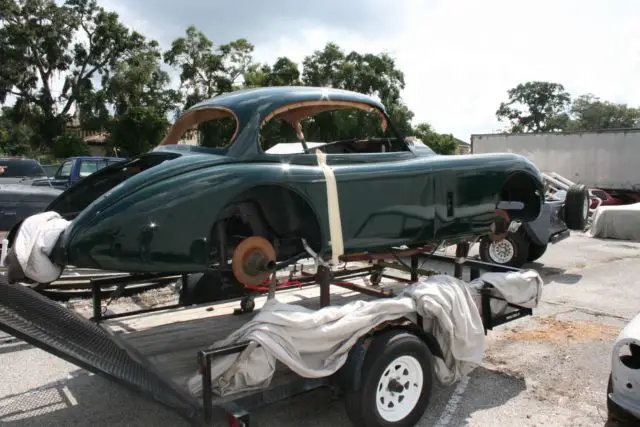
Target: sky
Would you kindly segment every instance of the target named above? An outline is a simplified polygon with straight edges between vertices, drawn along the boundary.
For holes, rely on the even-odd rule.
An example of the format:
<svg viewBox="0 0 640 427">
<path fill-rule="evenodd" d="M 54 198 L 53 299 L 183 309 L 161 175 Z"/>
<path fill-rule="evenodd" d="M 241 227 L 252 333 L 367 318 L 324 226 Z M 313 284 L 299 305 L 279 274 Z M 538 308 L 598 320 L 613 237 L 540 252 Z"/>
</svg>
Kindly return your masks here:
<svg viewBox="0 0 640 427">
<path fill-rule="evenodd" d="M 279 56 L 287 56 L 300 64 L 305 56 L 332 40 L 345 50 L 376 53 L 385 52 L 393 56 L 405 76 L 406 85 L 402 95 L 404 101 L 415 114 L 414 122 L 429 122 L 439 133 L 450 133 L 467 142 L 473 133 L 488 133 L 501 130 L 504 126 L 494 116 L 500 102 L 506 100 L 508 89 L 526 81 L 543 80 L 561 83 L 574 96 L 591 93 L 605 100 L 640 106 L 640 0 L 528 0 L 396 0 L 395 4 L 387 0 L 328 0 L 316 1 L 276 0 L 268 2 L 255 0 L 98 0 L 101 6 L 119 13 L 125 24 L 160 42 L 167 49 L 172 40 L 183 35 L 187 26 L 193 24 L 218 45 L 244 36 L 255 45 L 254 59 L 271 63 Z"/>
</svg>

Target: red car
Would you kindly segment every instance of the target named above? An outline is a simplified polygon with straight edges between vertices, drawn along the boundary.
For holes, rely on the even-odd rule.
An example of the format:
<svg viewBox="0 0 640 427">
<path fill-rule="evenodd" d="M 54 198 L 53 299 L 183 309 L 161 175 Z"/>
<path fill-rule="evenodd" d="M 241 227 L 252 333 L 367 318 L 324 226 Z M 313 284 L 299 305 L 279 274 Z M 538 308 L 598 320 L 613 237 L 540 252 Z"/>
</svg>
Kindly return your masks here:
<svg viewBox="0 0 640 427">
<path fill-rule="evenodd" d="M 590 189 L 591 194 L 596 197 L 602 200 L 600 206 L 619 205 L 624 204 L 624 201 L 618 198 L 612 196 L 604 190 L 598 189 Z M 590 209 L 594 209 L 597 206 L 598 202 L 596 199 L 591 199 Z"/>
</svg>

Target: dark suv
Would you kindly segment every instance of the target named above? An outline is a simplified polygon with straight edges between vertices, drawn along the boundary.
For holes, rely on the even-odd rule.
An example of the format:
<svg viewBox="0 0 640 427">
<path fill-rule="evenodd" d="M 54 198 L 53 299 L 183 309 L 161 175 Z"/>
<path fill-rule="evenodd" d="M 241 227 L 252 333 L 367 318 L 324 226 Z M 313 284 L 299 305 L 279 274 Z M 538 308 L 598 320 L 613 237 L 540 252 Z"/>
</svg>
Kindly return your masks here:
<svg viewBox="0 0 640 427">
<path fill-rule="evenodd" d="M 22 184 L 31 185 L 34 180 L 45 178 L 47 176 L 45 171 L 37 160 L 25 158 L 0 158 L 0 184 Z"/>
</svg>

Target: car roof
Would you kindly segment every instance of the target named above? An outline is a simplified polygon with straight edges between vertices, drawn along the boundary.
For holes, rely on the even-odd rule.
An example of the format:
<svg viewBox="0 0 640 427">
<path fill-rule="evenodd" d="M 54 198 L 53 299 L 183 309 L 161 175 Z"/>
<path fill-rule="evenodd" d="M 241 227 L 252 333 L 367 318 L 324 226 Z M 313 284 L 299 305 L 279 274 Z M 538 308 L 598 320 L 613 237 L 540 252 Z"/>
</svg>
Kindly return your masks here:
<svg viewBox="0 0 640 427">
<path fill-rule="evenodd" d="M 72 157 L 67 158 L 64 160 L 75 160 L 73 159 L 80 160 L 98 160 L 102 159 L 115 160 L 124 160 L 124 158 L 117 157 L 101 156 L 74 156 Z"/>
<path fill-rule="evenodd" d="M 267 87 L 243 89 L 219 95 L 196 104 L 187 110 L 216 107 L 223 107 L 231 110 L 240 117 L 244 113 L 252 113 L 257 110 L 263 118 L 276 109 L 285 105 L 299 102 L 323 100 L 338 101 L 346 101 L 366 104 L 378 109 L 385 111 L 384 105 L 373 97 L 353 91 L 324 87 L 290 86 L 279 86 L 275 87 Z"/>
<path fill-rule="evenodd" d="M 36 160 L 31 158 L 23 157 L 0 157 L 0 161 L 18 161 L 29 162 L 40 163 Z"/>
</svg>

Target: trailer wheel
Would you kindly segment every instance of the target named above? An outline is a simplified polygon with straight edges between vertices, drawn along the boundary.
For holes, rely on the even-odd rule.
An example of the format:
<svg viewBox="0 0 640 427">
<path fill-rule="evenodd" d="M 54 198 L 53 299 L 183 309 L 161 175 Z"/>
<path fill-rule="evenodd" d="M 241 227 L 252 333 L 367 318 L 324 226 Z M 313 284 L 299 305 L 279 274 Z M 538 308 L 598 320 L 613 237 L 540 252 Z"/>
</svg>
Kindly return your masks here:
<svg viewBox="0 0 640 427">
<path fill-rule="evenodd" d="M 548 246 L 548 244 L 541 245 L 531 242 L 529 245 L 529 254 L 527 260 L 530 262 L 536 261 L 538 259 L 545 253 Z"/>
<path fill-rule="evenodd" d="M 433 356 L 425 342 L 414 334 L 399 330 L 387 332 L 373 338 L 364 361 L 362 371 L 362 385 L 359 390 L 346 393 L 345 400 L 347 415 L 354 426 L 377 427 L 413 426 L 420 420 L 430 401 L 433 383 Z"/>
<path fill-rule="evenodd" d="M 490 238 L 484 237 L 480 240 L 479 253 L 481 260 L 485 262 L 513 267 L 519 267 L 528 261 L 530 248 L 529 243 L 520 232 L 510 233 L 502 240 L 493 242 Z"/>
<path fill-rule="evenodd" d="M 584 185 L 575 185 L 570 187 L 566 194 L 564 208 L 564 217 L 567 227 L 572 230 L 583 230 L 586 226 L 588 217 L 590 201 L 588 188 Z"/>
</svg>

